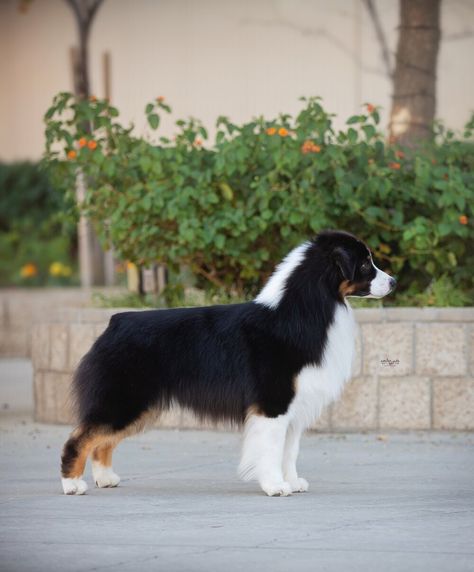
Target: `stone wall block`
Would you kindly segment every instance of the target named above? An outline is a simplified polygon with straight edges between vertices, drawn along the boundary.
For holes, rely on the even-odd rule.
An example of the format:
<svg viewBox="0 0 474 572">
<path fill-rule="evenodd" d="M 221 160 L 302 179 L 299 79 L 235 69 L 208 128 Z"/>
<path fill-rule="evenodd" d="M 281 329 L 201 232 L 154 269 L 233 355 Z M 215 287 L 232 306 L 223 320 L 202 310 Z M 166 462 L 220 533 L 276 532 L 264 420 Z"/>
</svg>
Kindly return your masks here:
<svg viewBox="0 0 474 572">
<path fill-rule="evenodd" d="M 70 328 L 69 343 L 69 369 L 75 369 L 78 365 L 81 359 L 90 349 L 95 339 L 94 324 L 75 324 Z"/>
<path fill-rule="evenodd" d="M 32 329 L 32 358 L 35 369 L 44 370 L 48 368 L 49 364 L 50 338 L 49 326 L 46 322 L 41 324 L 35 324 Z"/>
<path fill-rule="evenodd" d="M 363 346 L 363 371 L 364 375 L 373 374 L 390 377 L 397 376 L 404 376 L 410 374 L 413 370 L 413 324 L 407 323 L 383 323 L 379 324 L 362 324 Z"/>
<path fill-rule="evenodd" d="M 68 351 L 68 330 L 69 328 L 67 324 L 54 323 L 50 325 L 50 369 L 53 371 L 67 371 L 69 366 Z"/>
<path fill-rule="evenodd" d="M 417 324 L 416 329 L 416 373 L 423 375 L 452 376 L 463 375 L 467 373 L 467 350 L 465 326 L 460 324 L 443 324 L 432 323 L 428 324 Z"/>
<path fill-rule="evenodd" d="M 341 399 L 332 405 L 331 424 L 332 429 L 344 430 L 363 429 L 375 429 L 377 425 L 377 379 L 373 376 L 362 377 L 351 380 L 346 386 Z"/>
<path fill-rule="evenodd" d="M 379 389 L 379 424 L 381 429 L 419 429 L 429 429 L 431 425 L 430 394 L 430 378 L 407 377 L 405 378 L 381 378 Z"/>
<path fill-rule="evenodd" d="M 474 430 L 474 378 L 462 378 L 439 378 L 433 380 L 433 427 L 436 429 L 453 430 Z"/>
</svg>

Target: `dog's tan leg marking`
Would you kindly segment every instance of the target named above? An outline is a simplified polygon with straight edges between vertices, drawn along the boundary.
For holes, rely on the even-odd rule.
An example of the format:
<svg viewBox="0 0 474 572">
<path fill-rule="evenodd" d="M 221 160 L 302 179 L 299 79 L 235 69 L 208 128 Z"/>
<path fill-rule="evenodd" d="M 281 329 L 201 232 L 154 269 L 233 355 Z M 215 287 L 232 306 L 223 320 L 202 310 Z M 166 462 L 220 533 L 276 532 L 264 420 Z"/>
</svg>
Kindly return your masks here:
<svg viewBox="0 0 474 572">
<path fill-rule="evenodd" d="M 116 435 L 109 441 L 97 446 L 92 453 L 92 470 L 95 483 L 99 488 L 116 487 L 120 481 L 120 477 L 112 470 L 112 456 L 113 450 L 120 440 Z"/>
<path fill-rule="evenodd" d="M 84 426 L 78 426 L 73 432 L 64 446 L 62 455 L 61 464 L 62 480 L 63 490 L 65 494 L 84 494 L 87 489 L 87 484 L 82 478 L 87 458 L 96 444 L 97 440 L 99 436 L 96 431 Z"/>
</svg>

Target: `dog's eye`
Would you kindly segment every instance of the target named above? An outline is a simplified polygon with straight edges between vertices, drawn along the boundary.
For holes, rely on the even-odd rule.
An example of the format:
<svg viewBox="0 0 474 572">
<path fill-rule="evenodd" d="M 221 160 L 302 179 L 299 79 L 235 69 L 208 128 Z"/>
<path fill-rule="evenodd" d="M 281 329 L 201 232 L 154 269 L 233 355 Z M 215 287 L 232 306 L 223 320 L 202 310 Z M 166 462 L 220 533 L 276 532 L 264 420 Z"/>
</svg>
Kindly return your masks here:
<svg viewBox="0 0 474 572">
<path fill-rule="evenodd" d="M 369 261 L 365 261 L 361 266 L 360 268 L 362 272 L 366 272 L 370 270 L 370 266 L 371 266 Z"/>
</svg>

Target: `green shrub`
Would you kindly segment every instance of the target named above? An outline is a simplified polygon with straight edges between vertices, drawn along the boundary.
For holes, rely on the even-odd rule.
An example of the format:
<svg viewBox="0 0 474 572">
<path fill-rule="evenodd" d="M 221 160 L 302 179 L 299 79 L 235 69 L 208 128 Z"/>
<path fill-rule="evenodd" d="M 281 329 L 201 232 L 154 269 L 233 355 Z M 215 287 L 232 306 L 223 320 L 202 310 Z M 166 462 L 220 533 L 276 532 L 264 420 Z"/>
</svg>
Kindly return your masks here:
<svg viewBox="0 0 474 572">
<path fill-rule="evenodd" d="M 9 164 L 0 164 L 0 256 L 0 285 L 24 285 L 65 284 L 71 281 L 75 229 L 71 222 L 60 222 L 61 211 L 71 208 L 65 204 L 66 199 L 64 193 L 50 185 L 47 175 L 37 164 L 26 162 Z"/>
<path fill-rule="evenodd" d="M 112 242 L 119 255 L 140 265 L 159 261 L 173 267 L 186 263 L 198 278 L 198 285 L 240 294 L 248 287 L 251 293 L 261 285 L 276 263 L 293 246 L 324 228 L 347 229 L 368 242 L 382 266 L 399 276 L 399 293 L 421 294 L 441 277 L 454 288 L 472 296 L 474 255 L 472 225 L 474 195 L 472 119 L 460 140 L 439 125 L 436 142 L 415 152 L 387 145 L 378 130 L 379 115 L 375 107 L 368 105 L 366 113 L 348 118 L 347 127 L 337 132 L 318 98 L 303 99 L 303 109 L 294 117 L 285 114 L 269 120 L 262 117 L 240 126 L 221 116 L 217 121 L 215 141 L 211 144 L 202 123 L 194 119 L 176 121 L 177 133 L 173 141 L 160 136 L 159 144 L 134 136 L 132 128 L 124 128 L 117 119 L 119 112 L 105 101 L 75 102 L 71 94 L 58 94 L 46 116 L 46 160 L 57 187 L 71 193 L 78 168 L 85 175 L 88 186 L 87 198 L 82 207 L 94 223 L 104 242 Z M 159 126 L 160 113 L 171 111 L 162 99 L 145 106 L 150 127 Z"/>
</svg>

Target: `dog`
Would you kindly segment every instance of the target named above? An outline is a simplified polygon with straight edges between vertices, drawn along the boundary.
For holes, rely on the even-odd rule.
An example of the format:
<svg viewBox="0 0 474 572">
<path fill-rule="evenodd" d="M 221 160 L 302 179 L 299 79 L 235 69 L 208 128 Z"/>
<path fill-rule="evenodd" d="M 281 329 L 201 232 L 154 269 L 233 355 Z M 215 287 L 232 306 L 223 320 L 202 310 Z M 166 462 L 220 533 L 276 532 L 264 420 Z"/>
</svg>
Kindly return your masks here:
<svg viewBox="0 0 474 572">
<path fill-rule="evenodd" d="M 84 494 L 88 488 L 83 476 L 86 460 L 91 454 L 93 478 L 98 487 L 116 487 L 121 479 L 112 469 L 112 451 L 123 438 L 142 430 L 173 404 L 193 411 L 199 418 L 245 425 L 239 473 L 244 480 L 255 479 L 268 496 L 284 496 L 308 490 L 308 482 L 298 475 L 296 465 L 301 435 L 318 417 L 325 406 L 337 399 L 350 376 L 354 352 L 356 325 L 347 296 L 382 298 L 395 288 L 395 279 L 375 266 L 369 249 L 363 242 L 347 232 L 327 230 L 292 250 L 278 266 L 256 298 L 250 302 L 206 307 L 124 312 L 113 315 L 107 328 L 80 362 L 72 382 L 79 422 L 63 449 L 61 468 L 64 494 Z"/>
</svg>

